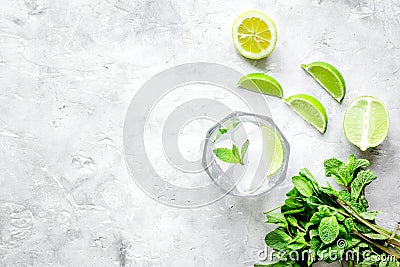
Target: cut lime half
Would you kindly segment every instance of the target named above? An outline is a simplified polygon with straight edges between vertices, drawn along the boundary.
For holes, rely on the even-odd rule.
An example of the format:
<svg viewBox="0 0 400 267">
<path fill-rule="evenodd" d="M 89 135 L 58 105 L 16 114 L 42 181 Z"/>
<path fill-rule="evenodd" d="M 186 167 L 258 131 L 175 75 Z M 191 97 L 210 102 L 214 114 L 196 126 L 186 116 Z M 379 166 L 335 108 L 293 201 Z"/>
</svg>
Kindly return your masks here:
<svg viewBox="0 0 400 267">
<path fill-rule="evenodd" d="M 263 142 L 265 151 L 270 151 L 270 153 L 267 153 L 266 160 L 269 167 L 268 171 L 266 175 L 268 177 L 273 175 L 277 173 L 281 168 L 283 164 L 284 158 L 284 152 L 283 145 L 281 139 L 276 130 L 270 127 L 266 126 L 262 126 Z"/>
<path fill-rule="evenodd" d="M 340 103 L 343 99 L 346 91 L 346 87 L 344 79 L 342 75 L 335 67 L 328 63 L 324 62 L 315 62 L 308 64 L 302 64 L 301 67 L 317 81 L 334 99 Z"/>
<path fill-rule="evenodd" d="M 315 98 L 309 95 L 303 94 L 297 94 L 283 100 L 289 105 L 289 106 L 305 120 L 312 125 L 319 131 L 322 133 L 325 133 L 327 126 L 328 121 L 326 111 L 323 105 Z"/>
<path fill-rule="evenodd" d="M 258 92 L 265 94 L 282 98 L 283 96 L 283 91 L 281 86 L 277 80 L 270 76 L 266 74 L 262 73 L 252 73 L 243 77 L 238 81 L 238 85 L 243 88 L 253 91 Z"/>
<path fill-rule="evenodd" d="M 358 147 L 363 151 L 365 151 L 369 148 L 378 146 L 380 144 L 386 139 L 389 128 L 389 115 L 385 104 L 376 98 L 371 96 L 362 96 L 355 99 L 350 105 L 345 114 L 343 124 L 345 135 L 350 142 Z"/>
<path fill-rule="evenodd" d="M 277 39 L 277 31 L 274 22 L 266 15 L 258 11 L 248 11 L 241 14 L 234 22 L 232 28 L 232 37 L 235 47 L 240 54 L 245 57 L 251 59 L 260 59 L 266 57 L 272 53 L 275 47 Z"/>
</svg>

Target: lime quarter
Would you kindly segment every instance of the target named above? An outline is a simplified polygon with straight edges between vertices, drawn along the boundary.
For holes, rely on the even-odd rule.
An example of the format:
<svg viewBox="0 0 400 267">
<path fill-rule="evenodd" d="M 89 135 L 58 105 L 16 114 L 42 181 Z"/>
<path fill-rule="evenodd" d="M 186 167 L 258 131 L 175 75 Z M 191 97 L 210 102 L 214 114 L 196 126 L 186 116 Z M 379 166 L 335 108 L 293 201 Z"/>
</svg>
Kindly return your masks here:
<svg viewBox="0 0 400 267">
<path fill-rule="evenodd" d="M 268 177 L 273 175 L 277 173 L 281 169 L 284 159 L 284 152 L 283 145 L 281 139 L 277 133 L 276 130 L 267 126 L 262 126 L 263 142 L 265 151 L 270 151 L 267 156 L 265 160 L 267 161 L 267 166 L 269 166 L 266 176 Z"/>
<path fill-rule="evenodd" d="M 247 75 L 243 77 L 238 81 L 238 85 L 243 88 L 253 91 L 258 92 L 265 94 L 282 98 L 283 96 L 283 91 L 281 86 L 277 80 L 270 76 L 266 74 L 260 73 L 253 73 Z"/>
<path fill-rule="evenodd" d="M 325 133 L 327 126 L 328 121 L 326 111 L 323 105 L 315 98 L 309 95 L 303 94 L 297 94 L 283 100 L 306 121 L 316 128 L 316 129 L 322 133 Z"/>
<path fill-rule="evenodd" d="M 328 63 L 324 62 L 315 62 L 308 64 L 302 64 L 301 67 L 317 81 L 334 99 L 340 103 L 343 99 L 346 91 L 346 87 L 344 79 L 342 75 L 335 67 Z"/>
</svg>

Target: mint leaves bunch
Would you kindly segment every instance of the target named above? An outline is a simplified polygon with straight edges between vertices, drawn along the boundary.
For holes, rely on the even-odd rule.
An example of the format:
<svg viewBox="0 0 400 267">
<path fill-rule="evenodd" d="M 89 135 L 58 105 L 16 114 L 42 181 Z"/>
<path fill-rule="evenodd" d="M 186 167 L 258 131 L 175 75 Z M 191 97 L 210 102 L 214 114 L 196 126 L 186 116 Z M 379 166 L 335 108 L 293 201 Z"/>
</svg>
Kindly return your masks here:
<svg viewBox="0 0 400 267">
<path fill-rule="evenodd" d="M 335 158 L 325 160 L 324 164 L 326 176 L 333 178 L 344 189 L 340 190 L 335 189 L 329 184 L 325 186 L 320 186 L 308 169 L 301 169 L 298 176 L 292 178 L 294 188 L 287 193 L 287 197 L 284 204 L 265 213 L 267 218 L 267 223 L 275 224 L 279 227 L 266 235 L 265 241 L 268 246 L 278 252 L 278 261 L 269 265 L 256 264 L 257 267 L 268 266 L 274 267 L 287 266 L 299 267 L 304 266 L 309 266 L 318 261 L 329 263 L 340 260 L 347 261 L 349 266 L 361 266 L 398 267 L 400 256 L 400 236 L 397 232 L 398 225 L 392 232 L 376 225 L 375 219 L 378 211 L 368 210 L 369 205 L 365 195 L 365 187 L 378 177 L 369 169 L 369 161 L 365 159 L 358 159 L 352 154 L 345 163 Z M 282 212 L 275 212 L 279 207 Z M 293 255 L 299 256 L 293 259 Z"/>
</svg>

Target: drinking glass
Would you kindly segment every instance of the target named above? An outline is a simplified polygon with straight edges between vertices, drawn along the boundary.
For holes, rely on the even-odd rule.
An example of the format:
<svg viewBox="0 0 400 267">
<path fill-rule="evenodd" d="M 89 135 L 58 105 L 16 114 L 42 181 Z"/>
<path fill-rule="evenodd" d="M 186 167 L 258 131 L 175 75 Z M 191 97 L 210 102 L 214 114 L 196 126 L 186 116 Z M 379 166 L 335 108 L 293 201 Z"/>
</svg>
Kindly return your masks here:
<svg viewBox="0 0 400 267">
<path fill-rule="evenodd" d="M 234 112 L 226 117 L 215 125 L 207 132 L 202 159 L 202 163 L 206 172 L 214 182 L 223 192 L 238 196 L 255 196 L 264 194 L 272 189 L 284 180 L 287 172 L 290 149 L 289 143 L 271 118 L 266 116 L 242 112 Z M 247 150 L 245 149 L 248 142 Z"/>
</svg>

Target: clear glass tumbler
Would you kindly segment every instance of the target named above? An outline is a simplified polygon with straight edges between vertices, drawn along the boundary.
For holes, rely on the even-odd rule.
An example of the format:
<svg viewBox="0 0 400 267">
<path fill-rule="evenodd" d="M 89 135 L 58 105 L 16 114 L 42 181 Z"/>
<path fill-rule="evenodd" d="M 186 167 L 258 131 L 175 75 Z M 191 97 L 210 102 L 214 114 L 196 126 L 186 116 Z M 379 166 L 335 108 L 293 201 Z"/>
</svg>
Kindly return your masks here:
<svg viewBox="0 0 400 267">
<path fill-rule="evenodd" d="M 234 112 L 226 117 L 210 129 L 207 134 L 203 154 L 202 163 L 205 170 L 209 176 L 223 192 L 238 196 L 255 196 L 263 194 L 269 191 L 284 180 L 287 172 L 290 149 L 288 142 L 282 133 L 270 117 L 248 113 L 240 112 Z"/>
</svg>

